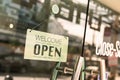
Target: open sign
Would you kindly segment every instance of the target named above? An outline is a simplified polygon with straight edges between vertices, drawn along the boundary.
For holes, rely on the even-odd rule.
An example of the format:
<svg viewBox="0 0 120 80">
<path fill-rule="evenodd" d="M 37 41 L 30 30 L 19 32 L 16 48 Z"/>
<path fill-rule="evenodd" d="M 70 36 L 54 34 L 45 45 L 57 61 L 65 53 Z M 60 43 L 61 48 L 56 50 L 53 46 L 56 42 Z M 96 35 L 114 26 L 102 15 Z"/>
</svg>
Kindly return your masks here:
<svg viewBox="0 0 120 80">
<path fill-rule="evenodd" d="M 27 32 L 25 47 L 25 49 L 24 58 L 27 59 L 39 60 L 50 61 L 66 62 L 67 58 L 68 42 L 68 37 L 57 35 L 44 32 L 33 30 L 31 32 L 31 29 L 28 29 Z"/>
</svg>

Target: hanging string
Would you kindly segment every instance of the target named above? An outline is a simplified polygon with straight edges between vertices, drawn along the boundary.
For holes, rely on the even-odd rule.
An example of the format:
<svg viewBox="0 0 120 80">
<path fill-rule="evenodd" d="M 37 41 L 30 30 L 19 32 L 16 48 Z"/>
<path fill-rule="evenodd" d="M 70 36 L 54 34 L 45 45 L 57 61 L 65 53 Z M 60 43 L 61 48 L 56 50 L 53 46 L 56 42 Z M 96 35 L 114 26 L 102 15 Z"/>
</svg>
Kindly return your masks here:
<svg viewBox="0 0 120 80">
<path fill-rule="evenodd" d="M 40 21 L 41 23 L 38 24 L 31 29 L 30 32 L 44 23 L 48 21 L 46 20 Z"/>
</svg>

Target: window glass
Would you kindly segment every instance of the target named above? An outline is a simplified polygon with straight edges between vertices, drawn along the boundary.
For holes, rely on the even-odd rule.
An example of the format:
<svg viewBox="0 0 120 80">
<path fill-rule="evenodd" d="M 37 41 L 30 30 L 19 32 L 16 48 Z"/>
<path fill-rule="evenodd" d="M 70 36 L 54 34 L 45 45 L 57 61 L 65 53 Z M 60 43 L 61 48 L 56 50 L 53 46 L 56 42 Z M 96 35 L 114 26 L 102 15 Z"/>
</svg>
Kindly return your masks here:
<svg viewBox="0 0 120 80">
<path fill-rule="evenodd" d="M 86 5 L 84 6 L 80 1 L 76 1 L 78 2 L 78 4 L 75 2 L 71 0 L 0 0 L 0 46 L 6 46 L 10 49 L 7 49 L 3 48 L 6 50 L 1 49 L 0 53 L 1 57 L 5 55 L 5 59 L 9 61 L 12 57 L 12 61 L 9 64 L 9 66 L 7 65 L 7 70 L 6 67 L 5 67 L 0 68 L 3 70 L 0 71 L 4 74 L 6 70 L 6 72 L 13 73 L 21 75 L 24 73 L 22 72 L 29 72 L 28 76 L 31 76 L 31 74 L 34 74 L 40 77 L 41 73 L 43 76 L 43 74 L 51 76 L 55 75 L 56 74 L 51 74 L 55 68 L 57 62 L 51 61 L 36 60 L 24 59 L 24 55 L 26 42 L 27 29 L 30 29 L 44 32 L 57 35 L 64 36 L 68 37 L 69 39 L 67 47 L 67 57 L 66 62 L 61 62 L 61 66 L 59 66 L 64 68 L 67 67 L 73 70 L 76 63 L 76 57 L 80 56 L 81 55 L 82 45 L 82 40 L 84 32 L 85 19 L 86 15 Z M 2 60 L 0 60 L 1 65 L 4 66 L 7 64 L 6 61 Z M 63 75 L 65 74 L 63 69 L 63 72 L 59 72 L 58 74 Z M 4 63 L 6 63 L 6 64 L 1 64 Z M 40 75 L 36 74 L 39 73 Z M 87 4 L 87 2 L 84 3 Z M 21 57 L 22 55 L 22 59 Z"/>
<path fill-rule="evenodd" d="M 119 35 L 120 31 L 120 13 L 116 7 L 111 6 L 107 4 L 112 2 L 108 2 L 99 0 L 98 1 L 94 0 L 0 0 L 0 72 L 4 74 L 5 73 L 11 73 L 20 75 L 22 78 L 25 73 L 30 73 L 26 75 L 29 77 L 37 76 L 41 78 L 45 76 L 45 79 L 51 78 L 57 75 L 64 76 L 66 80 L 66 78 L 70 78 L 76 76 L 77 69 L 82 72 L 80 76 L 83 80 L 89 78 L 89 77 L 94 78 L 101 78 L 101 80 L 104 80 L 104 76 L 107 75 L 110 79 L 112 78 L 119 77 L 119 75 L 117 76 L 114 74 L 120 74 L 119 68 L 120 62 L 119 57 L 120 57 L 119 53 L 120 47 L 120 39 Z M 46 60 L 42 58 L 42 60 L 30 59 L 24 59 L 27 44 L 29 48 L 27 55 L 29 55 L 33 52 L 37 58 L 45 52 L 49 56 Z M 54 61 L 50 61 L 51 57 L 61 56 L 65 54 L 64 52 L 60 54 L 61 50 L 63 49 L 66 50 L 66 58 L 66 62 Z M 63 48 L 58 50 L 58 46 L 61 46 L 60 42 L 54 39 L 58 39 L 60 35 L 65 38 L 68 37 L 69 39 L 66 47 L 67 42 L 63 44 Z M 27 29 L 40 32 L 36 38 L 31 33 L 29 40 L 29 44 L 25 41 L 28 39 L 27 34 Z M 33 38 L 46 42 L 49 41 L 53 42 L 51 43 L 47 43 L 49 47 L 40 43 L 36 44 L 33 49 L 30 45 L 34 43 Z M 80 57 L 84 58 L 82 62 L 82 69 L 79 64 L 79 60 L 81 61 Z M 60 44 L 55 47 L 53 43 Z M 46 41 L 44 36 L 48 37 Z M 42 32 L 47 34 L 42 35 Z M 46 36 L 50 34 L 52 36 Z M 4 56 L 5 60 L 2 60 Z M 38 38 L 41 34 L 40 39 Z M 10 62 L 8 61 L 13 60 Z M 57 38 L 56 37 L 57 34 Z"/>
</svg>

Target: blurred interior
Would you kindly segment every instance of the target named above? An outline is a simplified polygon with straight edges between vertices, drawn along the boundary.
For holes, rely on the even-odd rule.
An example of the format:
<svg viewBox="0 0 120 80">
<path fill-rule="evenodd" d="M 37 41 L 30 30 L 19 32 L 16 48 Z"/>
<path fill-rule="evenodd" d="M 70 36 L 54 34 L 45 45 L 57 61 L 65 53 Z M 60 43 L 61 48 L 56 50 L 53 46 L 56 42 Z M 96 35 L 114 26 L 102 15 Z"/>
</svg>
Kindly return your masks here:
<svg viewBox="0 0 120 80">
<path fill-rule="evenodd" d="M 108 56 L 103 54 L 105 49 L 105 51 L 107 51 L 112 48 L 105 46 L 100 45 L 104 43 L 106 44 L 108 43 L 113 44 L 113 49 L 110 51 L 115 50 L 116 51 L 112 51 L 117 54 L 117 50 L 119 55 L 120 53 L 119 54 L 120 46 L 120 42 L 119 44 L 120 38 L 120 7 L 119 5 L 120 1 L 118 0 L 114 1 L 104 0 L 90 0 L 90 2 L 88 16 L 87 26 L 85 38 L 85 44 L 84 48 L 83 47 L 83 41 L 85 25 L 86 13 L 87 6 L 88 0 L 0 0 L 0 74 L 2 75 L 7 73 L 21 75 L 25 75 L 29 76 L 33 76 L 33 74 L 37 74 L 37 76 L 42 76 L 47 75 L 51 76 L 52 70 L 54 69 L 56 62 L 45 61 L 33 60 L 27 60 L 23 58 L 24 54 L 25 43 L 26 37 L 26 32 L 28 28 L 31 29 L 42 31 L 50 33 L 69 37 L 69 41 L 67 57 L 67 62 L 61 64 L 62 67 L 68 67 L 72 69 L 74 69 L 76 63 L 76 59 L 82 54 L 82 49 L 85 49 L 84 50 L 84 55 L 86 63 L 86 69 L 93 69 L 96 71 L 100 71 L 100 64 L 98 63 L 97 62 L 99 58 L 105 60 L 105 66 L 106 70 L 109 74 L 113 73 L 118 76 L 120 75 L 120 56 L 118 57 L 112 57 L 112 58 Z M 97 51 L 96 50 L 97 48 L 99 53 L 100 48 L 104 48 L 102 54 L 96 55 Z M 89 71 L 87 74 L 86 72 L 86 77 L 91 74 Z M 67 76 L 63 73 L 59 74 Z M 116 43 L 118 40 L 118 46 Z M 112 64 L 112 62 L 114 58 L 114 62 Z"/>
</svg>

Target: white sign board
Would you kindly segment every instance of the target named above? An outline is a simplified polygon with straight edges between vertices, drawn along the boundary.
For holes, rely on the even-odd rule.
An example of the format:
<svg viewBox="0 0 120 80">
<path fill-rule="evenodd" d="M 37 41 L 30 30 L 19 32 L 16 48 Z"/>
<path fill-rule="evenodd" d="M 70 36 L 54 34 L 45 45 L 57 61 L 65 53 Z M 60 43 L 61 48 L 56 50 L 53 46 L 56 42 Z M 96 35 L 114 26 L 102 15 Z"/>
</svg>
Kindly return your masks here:
<svg viewBox="0 0 120 80">
<path fill-rule="evenodd" d="M 51 61 L 66 62 L 67 58 L 68 42 L 68 37 L 57 35 L 44 32 L 34 30 L 28 29 L 27 32 L 26 38 L 25 49 L 24 58 L 27 59 L 38 60 Z"/>
</svg>

